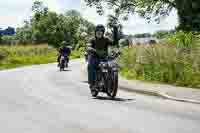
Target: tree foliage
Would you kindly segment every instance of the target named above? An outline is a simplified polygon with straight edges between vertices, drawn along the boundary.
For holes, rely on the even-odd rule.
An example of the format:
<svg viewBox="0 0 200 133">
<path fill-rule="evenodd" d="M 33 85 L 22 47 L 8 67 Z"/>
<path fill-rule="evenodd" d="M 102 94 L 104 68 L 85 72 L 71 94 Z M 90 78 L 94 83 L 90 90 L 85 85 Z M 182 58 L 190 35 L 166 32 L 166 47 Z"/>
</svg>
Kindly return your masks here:
<svg viewBox="0 0 200 133">
<path fill-rule="evenodd" d="M 172 34 L 174 34 L 175 31 L 171 30 L 170 31 L 166 30 L 160 30 L 156 32 L 152 35 L 155 37 L 159 39 L 162 39 L 167 37 Z"/>
<path fill-rule="evenodd" d="M 142 33 L 140 34 L 135 34 L 134 37 L 139 38 L 148 38 L 152 36 L 150 33 Z"/>
<path fill-rule="evenodd" d="M 152 20 L 153 20 L 159 23 L 161 18 L 168 16 L 170 12 L 174 9 L 176 10 L 179 18 L 179 25 L 177 29 L 179 29 L 187 31 L 192 31 L 190 30 L 196 31 L 200 31 L 200 1 L 198 0 L 85 0 L 88 6 L 96 6 L 98 14 L 103 14 L 103 3 L 106 3 L 110 9 L 114 10 L 115 14 L 117 14 L 117 16 L 121 16 L 125 19 L 127 19 L 129 14 L 132 14 L 137 13 L 141 16 L 147 19 L 148 23 Z"/>
<path fill-rule="evenodd" d="M 0 44 L 2 41 L 2 33 L 0 33 Z"/>
</svg>

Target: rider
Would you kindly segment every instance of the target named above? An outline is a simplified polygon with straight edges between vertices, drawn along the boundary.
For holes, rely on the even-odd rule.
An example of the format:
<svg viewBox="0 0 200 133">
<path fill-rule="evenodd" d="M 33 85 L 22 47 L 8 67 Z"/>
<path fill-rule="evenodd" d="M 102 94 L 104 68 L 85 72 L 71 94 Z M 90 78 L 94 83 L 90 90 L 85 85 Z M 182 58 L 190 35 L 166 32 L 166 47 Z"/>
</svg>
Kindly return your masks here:
<svg viewBox="0 0 200 133">
<path fill-rule="evenodd" d="M 58 64 L 59 67 L 60 63 L 60 59 L 62 55 L 64 56 L 67 62 L 69 62 L 69 58 L 68 58 L 71 53 L 71 48 L 67 45 L 70 45 L 65 41 L 64 40 L 61 44 L 61 46 L 58 51 L 59 52 L 57 60 Z"/>
<path fill-rule="evenodd" d="M 97 25 L 95 31 L 95 38 L 94 38 L 89 41 L 87 51 L 88 55 L 87 59 L 88 63 L 88 82 L 90 86 L 91 89 L 93 89 L 94 84 L 95 86 L 96 74 L 96 69 L 99 62 L 99 59 L 105 59 L 105 58 L 108 54 L 108 46 L 111 45 L 116 45 L 112 41 L 105 37 L 104 38 L 105 28 L 103 25 Z M 90 52 L 93 53 L 95 54 L 90 54 Z"/>
</svg>

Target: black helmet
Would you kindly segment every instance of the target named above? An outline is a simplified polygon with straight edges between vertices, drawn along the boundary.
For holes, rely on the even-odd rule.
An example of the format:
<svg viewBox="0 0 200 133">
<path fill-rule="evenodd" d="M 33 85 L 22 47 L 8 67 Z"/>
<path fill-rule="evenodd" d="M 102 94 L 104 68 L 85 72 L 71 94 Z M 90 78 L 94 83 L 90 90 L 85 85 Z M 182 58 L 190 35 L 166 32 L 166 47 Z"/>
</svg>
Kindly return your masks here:
<svg viewBox="0 0 200 133">
<path fill-rule="evenodd" d="M 105 27 L 102 25 L 100 24 L 96 26 L 95 31 L 95 32 L 100 31 L 102 31 L 104 34 L 105 30 Z"/>
</svg>

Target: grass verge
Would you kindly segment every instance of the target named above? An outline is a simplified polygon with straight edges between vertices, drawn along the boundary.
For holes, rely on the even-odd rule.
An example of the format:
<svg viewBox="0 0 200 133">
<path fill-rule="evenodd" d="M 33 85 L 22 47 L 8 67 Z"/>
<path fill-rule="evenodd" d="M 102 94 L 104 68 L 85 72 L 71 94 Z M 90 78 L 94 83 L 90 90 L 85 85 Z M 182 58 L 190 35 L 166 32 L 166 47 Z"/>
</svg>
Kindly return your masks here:
<svg viewBox="0 0 200 133">
<path fill-rule="evenodd" d="M 8 46 L 4 45 L 0 46 L 0 70 L 5 69 L 15 68 L 17 67 L 29 65 L 38 64 L 43 64 L 52 63 L 57 61 L 57 53 L 56 49 L 53 48 L 48 46 L 47 44 L 42 44 L 40 45 L 25 45 L 27 46 L 22 45 Z M 81 52 L 80 50 L 75 50 L 74 52 L 73 50 L 71 57 L 70 55 L 70 59 L 80 58 Z"/>
<path fill-rule="evenodd" d="M 185 37 L 187 34 L 181 33 L 181 37 L 184 35 L 183 39 L 180 39 L 180 35 L 176 38 L 175 36 L 173 39 L 173 44 L 167 41 L 159 44 L 149 45 L 136 45 L 131 48 L 124 48 L 121 56 L 119 60 L 119 65 L 120 63 L 121 69 L 120 74 L 128 79 L 133 79 L 142 80 L 150 82 L 155 82 L 172 84 L 178 86 L 191 87 L 196 88 L 200 88 L 200 37 L 195 37 L 191 38 L 191 34 L 189 34 L 191 40 Z"/>
</svg>

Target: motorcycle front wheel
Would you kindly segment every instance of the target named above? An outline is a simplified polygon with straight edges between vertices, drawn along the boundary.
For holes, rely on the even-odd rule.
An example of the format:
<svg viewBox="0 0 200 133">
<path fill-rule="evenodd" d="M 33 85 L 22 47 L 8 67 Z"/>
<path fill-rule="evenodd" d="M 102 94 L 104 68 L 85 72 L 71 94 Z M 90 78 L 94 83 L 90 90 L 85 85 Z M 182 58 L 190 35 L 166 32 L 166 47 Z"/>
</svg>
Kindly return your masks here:
<svg viewBox="0 0 200 133">
<path fill-rule="evenodd" d="M 95 90 L 91 90 L 91 94 L 93 97 L 97 97 L 98 93 L 99 92 Z"/>
<path fill-rule="evenodd" d="M 113 98 L 115 98 L 117 94 L 118 88 L 118 72 L 113 72 L 112 75 L 112 79 L 111 77 L 112 80 L 108 82 L 111 82 L 111 85 L 107 93 L 107 95 Z"/>
</svg>

